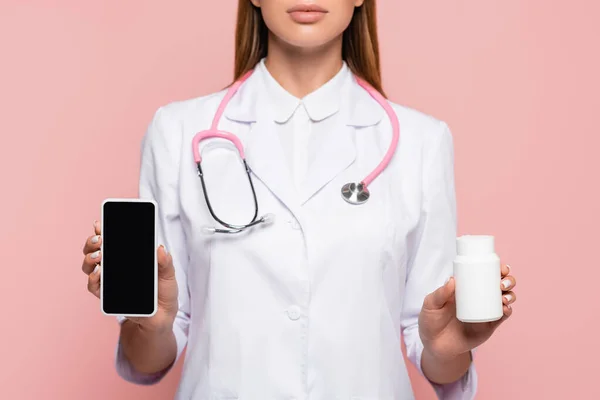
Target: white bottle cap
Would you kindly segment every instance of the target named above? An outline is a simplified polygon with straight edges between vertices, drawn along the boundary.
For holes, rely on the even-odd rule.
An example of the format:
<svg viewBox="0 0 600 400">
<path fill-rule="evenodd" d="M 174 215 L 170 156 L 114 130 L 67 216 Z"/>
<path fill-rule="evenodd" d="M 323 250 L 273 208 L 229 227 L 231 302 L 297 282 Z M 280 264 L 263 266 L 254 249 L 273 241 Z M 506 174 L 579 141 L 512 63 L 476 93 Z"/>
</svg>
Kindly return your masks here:
<svg viewBox="0 0 600 400">
<path fill-rule="evenodd" d="M 457 238 L 457 254 L 461 256 L 477 255 L 481 255 L 490 254 L 494 253 L 494 236 L 488 235 L 464 235 Z"/>
</svg>

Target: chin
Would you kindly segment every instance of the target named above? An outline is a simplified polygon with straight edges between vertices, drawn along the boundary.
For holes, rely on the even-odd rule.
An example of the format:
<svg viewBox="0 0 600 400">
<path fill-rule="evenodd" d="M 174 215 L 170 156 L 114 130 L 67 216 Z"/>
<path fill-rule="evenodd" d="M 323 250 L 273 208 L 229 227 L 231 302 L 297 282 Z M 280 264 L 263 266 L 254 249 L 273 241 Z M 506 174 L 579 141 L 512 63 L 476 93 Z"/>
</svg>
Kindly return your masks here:
<svg viewBox="0 0 600 400">
<path fill-rule="evenodd" d="M 315 29 L 315 27 L 302 27 L 295 32 L 281 35 L 278 35 L 281 41 L 290 46 L 296 48 L 304 49 L 308 50 L 322 48 L 335 41 L 338 36 L 334 35 L 335 36 L 325 34 L 321 29 Z"/>
</svg>

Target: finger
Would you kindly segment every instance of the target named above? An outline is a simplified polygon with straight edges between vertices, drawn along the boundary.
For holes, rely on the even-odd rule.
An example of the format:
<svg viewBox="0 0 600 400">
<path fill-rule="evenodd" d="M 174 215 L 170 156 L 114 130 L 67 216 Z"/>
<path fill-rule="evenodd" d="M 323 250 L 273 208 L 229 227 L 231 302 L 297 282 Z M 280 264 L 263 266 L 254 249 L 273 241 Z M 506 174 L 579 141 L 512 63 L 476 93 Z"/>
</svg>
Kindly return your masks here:
<svg viewBox="0 0 600 400">
<path fill-rule="evenodd" d="M 84 260 L 82 266 L 82 271 L 87 274 L 89 275 L 94 269 L 96 264 L 100 264 L 101 257 L 100 250 L 96 250 L 95 252 L 89 253 L 84 257 Z"/>
<path fill-rule="evenodd" d="M 93 224 L 94 228 L 94 231 L 96 235 L 101 235 L 101 229 L 99 221 L 95 220 Z"/>
<path fill-rule="evenodd" d="M 502 291 L 507 291 L 511 290 L 515 287 L 516 283 L 516 279 L 511 275 L 504 277 L 501 282 L 501 285 Z"/>
<path fill-rule="evenodd" d="M 89 237 L 88 237 L 84 245 L 83 252 L 84 255 L 91 253 L 101 248 L 101 236 L 99 235 L 94 235 Z"/>
<path fill-rule="evenodd" d="M 511 306 L 509 305 L 503 305 L 503 315 L 499 320 L 491 322 L 492 326 L 494 330 L 511 316 L 513 311 Z"/>
<path fill-rule="evenodd" d="M 455 282 L 453 277 L 450 277 L 448 281 L 442 286 L 437 289 L 433 292 L 426 296 L 424 303 L 424 307 L 430 309 L 438 309 L 443 308 L 446 303 L 450 300 L 454 294 L 455 290 Z"/>
<path fill-rule="evenodd" d="M 88 291 L 97 297 L 100 298 L 100 265 L 96 265 L 96 266 L 93 271 L 89 274 L 88 281 Z"/>
<path fill-rule="evenodd" d="M 503 264 L 501 267 L 501 276 L 504 277 L 510 274 L 510 272 L 511 268 L 509 264 Z"/>
<path fill-rule="evenodd" d="M 504 293 L 503 298 L 503 304 L 505 305 L 509 305 L 515 302 L 516 300 L 516 295 L 513 291 L 509 291 L 509 292 Z"/>
<path fill-rule="evenodd" d="M 163 245 L 160 245 L 157 251 L 158 270 L 158 274 L 160 279 L 173 279 L 175 276 L 175 272 L 173 266 L 173 262 L 172 257 Z"/>
</svg>

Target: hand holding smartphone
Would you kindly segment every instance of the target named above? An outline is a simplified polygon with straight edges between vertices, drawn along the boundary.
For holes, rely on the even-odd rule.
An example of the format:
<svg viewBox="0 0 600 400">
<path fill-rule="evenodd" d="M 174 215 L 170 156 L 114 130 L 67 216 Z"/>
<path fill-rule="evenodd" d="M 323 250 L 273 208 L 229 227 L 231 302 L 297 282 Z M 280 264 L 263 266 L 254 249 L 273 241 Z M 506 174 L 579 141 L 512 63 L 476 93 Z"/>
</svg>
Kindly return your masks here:
<svg viewBox="0 0 600 400">
<path fill-rule="evenodd" d="M 101 309 L 105 314 L 123 316 L 145 330 L 166 332 L 171 330 L 178 311 L 178 289 L 173 258 L 161 244 L 157 247 L 157 205 L 154 201 L 134 199 L 114 199 L 107 199 L 102 203 L 101 210 L 102 217 L 100 222 L 95 221 L 93 235 L 87 237 L 83 249 L 84 258 L 81 269 L 87 276 L 87 290 L 101 301 Z M 135 297 L 141 294 L 140 298 Z"/>
<path fill-rule="evenodd" d="M 157 243 L 156 223 L 157 215 L 157 203 L 152 200 L 130 199 L 118 199 L 113 198 L 103 201 L 101 213 L 102 240 L 101 247 L 101 272 L 100 293 L 102 311 L 108 315 L 119 315 L 131 317 L 151 317 L 156 313 L 158 300 L 157 292 L 158 274 L 158 268 L 156 251 Z"/>
<path fill-rule="evenodd" d="M 100 289 L 101 309 L 105 314 L 124 316 L 145 329 L 152 330 L 170 331 L 178 310 L 178 290 L 172 257 L 162 245 L 158 246 L 157 237 L 158 204 L 153 200 L 118 198 L 108 198 L 102 204 L 101 232 L 96 232 L 102 236 L 100 254 L 101 254 Z"/>
</svg>

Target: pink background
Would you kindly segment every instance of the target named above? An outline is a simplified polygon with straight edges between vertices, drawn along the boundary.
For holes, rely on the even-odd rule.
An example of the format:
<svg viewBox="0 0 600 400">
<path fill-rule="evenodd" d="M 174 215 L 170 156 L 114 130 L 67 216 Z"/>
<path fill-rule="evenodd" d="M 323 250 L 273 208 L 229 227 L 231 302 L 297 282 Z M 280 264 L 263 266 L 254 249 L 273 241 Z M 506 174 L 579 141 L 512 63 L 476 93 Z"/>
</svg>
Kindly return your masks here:
<svg viewBox="0 0 600 400">
<path fill-rule="evenodd" d="M 599 2 L 590 0 L 424 1 L 378 1 L 385 88 L 392 99 L 446 120 L 454 132 L 460 233 L 493 233 L 503 262 L 510 262 L 519 282 L 515 314 L 476 355 L 480 381 L 479 400 L 600 398 L 600 387 L 595 383 L 600 355 L 597 337 L 600 309 L 596 300 L 600 268 L 597 255 L 600 217 L 600 134 L 598 118 L 600 111 Z M 3 0 L 0 4 L 0 123 L 3 143 L 0 148 L 1 200 L 0 247 L 2 251 L 0 357 L 0 399 L 172 399 L 179 377 L 181 364 L 158 387 L 137 387 L 120 380 L 113 369 L 113 355 L 118 329 L 114 319 L 101 315 L 98 301 L 86 292 L 86 277 L 80 270 L 83 240 L 90 234 L 103 197 L 136 196 L 140 140 L 155 109 L 164 103 L 217 91 L 231 79 L 236 1 L 62 0 L 49 1 Z M 418 399 L 435 399 L 432 391 L 411 367 Z"/>
</svg>

